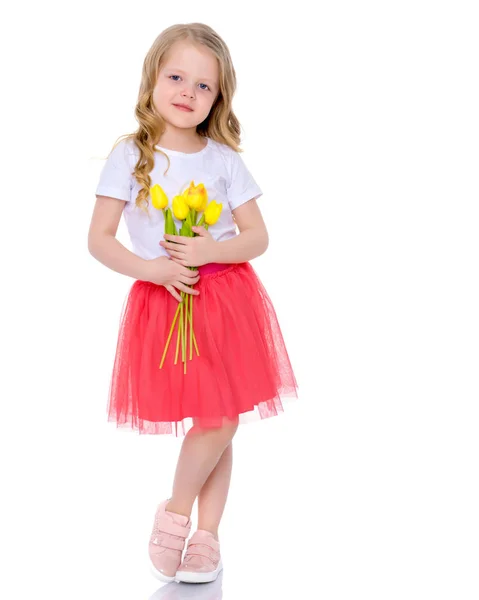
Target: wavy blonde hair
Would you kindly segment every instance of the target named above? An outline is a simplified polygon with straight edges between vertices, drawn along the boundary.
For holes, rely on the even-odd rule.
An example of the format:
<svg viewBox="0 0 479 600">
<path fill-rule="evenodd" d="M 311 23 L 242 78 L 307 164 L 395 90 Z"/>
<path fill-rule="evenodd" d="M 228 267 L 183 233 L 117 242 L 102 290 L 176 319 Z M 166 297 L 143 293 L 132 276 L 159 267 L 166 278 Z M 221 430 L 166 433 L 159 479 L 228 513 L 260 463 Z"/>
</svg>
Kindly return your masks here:
<svg viewBox="0 0 479 600">
<path fill-rule="evenodd" d="M 167 53 L 175 42 L 185 40 L 205 46 L 216 56 L 219 66 L 219 92 L 207 118 L 197 126 L 197 132 L 200 136 L 207 137 L 227 145 L 237 152 L 244 152 L 240 147 L 240 124 L 232 109 L 232 101 L 236 88 L 236 74 L 228 48 L 220 36 L 208 25 L 201 23 L 174 24 L 161 32 L 153 43 L 144 60 L 138 99 L 135 109 L 135 116 L 139 124 L 138 128 L 135 132 L 120 136 L 109 153 L 123 140 L 133 139 L 141 154 L 132 173 L 141 186 L 135 202 L 136 206 L 147 212 L 148 201 L 151 184 L 150 173 L 154 165 L 154 155 L 156 151 L 165 155 L 168 162 L 167 172 L 170 166 L 170 160 L 167 154 L 159 149 L 153 150 L 165 129 L 165 121 L 154 108 L 152 97 L 160 69 Z"/>
</svg>

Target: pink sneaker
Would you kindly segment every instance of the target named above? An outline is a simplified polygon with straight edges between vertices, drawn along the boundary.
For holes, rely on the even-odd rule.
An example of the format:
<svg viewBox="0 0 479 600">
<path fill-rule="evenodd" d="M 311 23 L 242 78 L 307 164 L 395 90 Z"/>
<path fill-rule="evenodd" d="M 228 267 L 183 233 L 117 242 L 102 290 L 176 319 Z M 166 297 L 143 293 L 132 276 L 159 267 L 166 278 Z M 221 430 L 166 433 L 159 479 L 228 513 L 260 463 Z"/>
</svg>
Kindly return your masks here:
<svg viewBox="0 0 479 600">
<path fill-rule="evenodd" d="M 176 572 L 181 562 L 182 552 L 184 548 L 186 538 L 190 535 L 191 521 L 188 517 L 164 510 L 170 498 L 160 503 L 156 512 L 153 528 L 149 542 L 149 556 L 152 564 L 151 567 L 152 573 L 159 579 L 166 582 L 174 581 Z"/>
<path fill-rule="evenodd" d="M 196 583 L 203 583 L 215 581 L 223 567 L 220 554 L 220 545 L 211 532 L 198 529 L 192 536 L 188 542 L 187 549 L 182 563 L 176 573 L 176 580 L 181 582 Z"/>
</svg>

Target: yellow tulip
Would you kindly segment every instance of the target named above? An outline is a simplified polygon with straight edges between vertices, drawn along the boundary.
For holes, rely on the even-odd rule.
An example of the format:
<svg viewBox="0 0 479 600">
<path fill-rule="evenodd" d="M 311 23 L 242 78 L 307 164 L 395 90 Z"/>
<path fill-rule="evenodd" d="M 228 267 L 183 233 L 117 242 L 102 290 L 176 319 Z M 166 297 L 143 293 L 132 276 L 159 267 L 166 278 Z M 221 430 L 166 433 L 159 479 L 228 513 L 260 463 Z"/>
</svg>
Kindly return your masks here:
<svg viewBox="0 0 479 600">
<path fill-rule="evenodd" d="M 150 188 L 150 192 L 152 203 L 154 207 L 160 210 L 166 208 L 168 205 L 168 198 L 161 186 L 159 184 L 155 184 Z"/>
<path fill-rule="evenodd" d="M 173 212 L 175 216 L 178 220 L 184 220 L 188 214 L 189 208 L 184 199 L 183 195 L 178 195 L 173 198 L 172 202 L 172 206 Z"/>
<path fill-rule="evenodd" d="M 200 212 L 206 210 L 207 205 L 208 201 L 207 192 L 204 197 L 204 200 L 198 212 Z"/>
<path fill-rule="evenodd" d="M 196 186 L 194 185 L 194 181 L 191 181 L 189 188 L 187 188 L 183 194 L 187 205 L 196 211 L 199 212 L 205 209 L 208 200 L 208 196 L 207 191 L 203 183 L 201 183 Z"/>
<path fill-rule="evenodd" d="M 213 199 L 205 209 L 204 214 L 204 218 L 205 222 L 209 225 L 214 225 L 218 220 L 222 211 L 222 203 L 218 203 L 215 201 Z"/>
</svg>

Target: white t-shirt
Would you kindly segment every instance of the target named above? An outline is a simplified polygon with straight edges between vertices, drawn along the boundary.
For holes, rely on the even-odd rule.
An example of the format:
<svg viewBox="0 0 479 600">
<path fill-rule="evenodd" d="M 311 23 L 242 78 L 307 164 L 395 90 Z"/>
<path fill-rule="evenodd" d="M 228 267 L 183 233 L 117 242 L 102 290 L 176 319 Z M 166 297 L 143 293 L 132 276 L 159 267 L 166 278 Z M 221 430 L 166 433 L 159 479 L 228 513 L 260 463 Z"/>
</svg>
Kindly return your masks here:
<svg viewBox="0 0 479 600">
<path fill-rule="evenodd" d="M 166 157 L 159 152 L 155 152 L 155 164 L 150 174 L 152 186 L 157 183 L 163 188 L 169 200 L 168 205 L 171 209 L 173 197 L 183 192 L 193 180 L 195 186 L 203 182 L 208 194 L 208 204 L 212 199 L 223 205 L 219 220 L 208 229 L 215 240 L 220 241 L 228 239 L 238 235 L 231 211 L 247 201 L 261 196 L 262 192 L 247 168 L 240 154 L 226 145 L 207 138 L 207 146 L 198 152 L 187 153 L 156 146 L 168 154 L 170 161 L 170 167 L 164 176 L 168 163 Z M 167 251 L 158 243 L 164 239 L 164 217 L 163 210 L 155 209 L 149 196 L 148 214 L 134 203 L 140 187 L 132 173 L 139 156 L 139 150 L 132 139 L 123 139 L 112 151 L 101 172 L 95 195 L 109 196 L 126 201 L 123 214 L 132 244 L 132 252 L 145 259 L 152 259 L 163 255 L 169 256 Z M 182 223 L 173 216 L 178 231 Z"/>
</svg>

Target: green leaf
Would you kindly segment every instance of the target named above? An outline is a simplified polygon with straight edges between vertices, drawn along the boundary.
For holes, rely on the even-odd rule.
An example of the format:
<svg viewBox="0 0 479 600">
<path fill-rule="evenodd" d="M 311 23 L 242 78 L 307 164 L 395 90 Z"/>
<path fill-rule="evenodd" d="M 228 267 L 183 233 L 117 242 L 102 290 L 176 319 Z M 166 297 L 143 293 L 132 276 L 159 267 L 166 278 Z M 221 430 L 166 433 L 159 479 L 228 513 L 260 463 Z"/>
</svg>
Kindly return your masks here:
<svg viewBox="0 0 479 600">
<path fill-rule="evenodd" d="M 166 208 L 165 229 L 165 233 L 172 235 L 177 235 L 177 231 L 173 217 L 172 211 L 169 207 L 167 210 Z"/>
<path fill-rule="evenodd" d="M 167 234 L 171 234 L 172 232 L 172 221 L 171 210 L 170 208 L 166 208 L 165 213 L 165 233 Z"/>
</svg>

